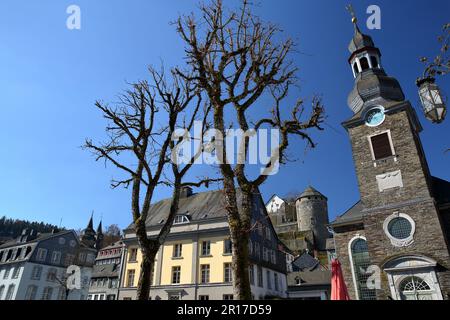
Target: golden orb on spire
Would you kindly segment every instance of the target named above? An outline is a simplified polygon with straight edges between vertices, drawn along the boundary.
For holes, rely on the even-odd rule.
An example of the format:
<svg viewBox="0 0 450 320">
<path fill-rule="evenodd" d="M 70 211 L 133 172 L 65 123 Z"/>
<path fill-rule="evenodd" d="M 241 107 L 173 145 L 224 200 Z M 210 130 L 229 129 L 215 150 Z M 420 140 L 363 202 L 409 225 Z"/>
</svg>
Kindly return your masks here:
<svg viewBox="0 0 450 320">
<path fill-rule="evenodd" d="M 355 13 L 352 5 L 350 4 L 349 4 L 346 6 L 347 12 L 348 10 L 352 17 L 352 22 L 353 24 L 357 24 L 358 20 Z"/>
</svg>

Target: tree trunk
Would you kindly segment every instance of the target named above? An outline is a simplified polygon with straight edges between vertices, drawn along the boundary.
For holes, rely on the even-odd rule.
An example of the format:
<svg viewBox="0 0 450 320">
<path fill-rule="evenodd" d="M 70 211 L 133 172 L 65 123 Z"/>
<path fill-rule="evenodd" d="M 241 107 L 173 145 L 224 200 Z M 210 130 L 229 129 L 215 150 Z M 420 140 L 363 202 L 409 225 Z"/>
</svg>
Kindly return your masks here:
<svg viewBox="0 0 450 320">
<path fill-rule="evenodd" d="M 153 275 L 152 271 L 155 260 L 156 253 L 155 255 L 150 252 L 146 254 L 142 253 L 142 261 L 140 267 L 140 274 L 137 291 L 137 300 L 149 300 L 150 293 L 151 281 Z M 144 252 L 145 250 L 141 250 Z"/>
<path fill-rule="evenodd" d="M 140 274 L 137 289 L 137 300 L 149 300 L 152 275 L 153 267 L 155 260 L 157 252 L 154 248 L 155 247 L 147 237 L 145 224 L 145 220 L 144 222 L 139 221 L 136 226 L 136 234 L 138 239 L 139 245 L 141 251 L 142 259 L 140 267 Z"/>
<path fill-rule="evenodd" d="M 231 228 L 232 222 L 230 224 L 233 252 L 232 264 L 233 270 L 233 282 L 234 298 L 237 300 L 252 300 L 251 286 L 250 288 L 248 265 L 249 266 L 248 242 L 249 238 L 249 233 L 245 231 L 235 227 Z"/>
</svg>

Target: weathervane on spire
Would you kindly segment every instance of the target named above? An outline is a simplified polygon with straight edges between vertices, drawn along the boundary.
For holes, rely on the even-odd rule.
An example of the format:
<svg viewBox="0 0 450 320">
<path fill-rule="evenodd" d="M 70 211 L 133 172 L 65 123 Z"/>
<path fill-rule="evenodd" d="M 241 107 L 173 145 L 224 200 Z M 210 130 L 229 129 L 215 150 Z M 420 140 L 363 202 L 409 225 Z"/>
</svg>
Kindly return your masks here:
<svg viewBox="0 0 450 320">
<path fill-rule="evenodd" d="M 352 18 L 352 23 L 356 25 L 358 21 L 358 20 L 355 13 L 352 5 L 350 4 L 349 3 L 346 7 L 347 11 L 351 14 Z"/>
</svg>

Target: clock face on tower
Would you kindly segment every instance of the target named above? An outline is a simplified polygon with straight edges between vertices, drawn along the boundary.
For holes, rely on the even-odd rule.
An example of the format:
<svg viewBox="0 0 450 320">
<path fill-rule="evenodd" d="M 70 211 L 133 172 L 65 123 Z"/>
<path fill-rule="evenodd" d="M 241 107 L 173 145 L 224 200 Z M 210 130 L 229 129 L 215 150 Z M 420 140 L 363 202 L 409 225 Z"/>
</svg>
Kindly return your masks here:
<svg viewBox="0 0 450 320">
<path fill-rule="evenodd" d="M 380 125 L 384 122 L 385 118 L 384 108 L 380 107 L 375 107 L 367 112 L 366 115 L 365 119 L 366 125 L 370 126 L 371 127 L 375 127 Z"/>
</svg>

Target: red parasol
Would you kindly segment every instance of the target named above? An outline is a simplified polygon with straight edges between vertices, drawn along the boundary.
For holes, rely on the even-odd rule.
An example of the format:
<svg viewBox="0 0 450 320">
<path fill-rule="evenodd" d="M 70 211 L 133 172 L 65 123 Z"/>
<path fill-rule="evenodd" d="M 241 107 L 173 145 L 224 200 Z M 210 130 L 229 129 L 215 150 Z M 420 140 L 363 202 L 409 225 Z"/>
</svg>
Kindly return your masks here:
<svg viewBox="0 0 450 320">
<path fill-rule="evenodd" d="M 344 280 L 341 266 L 340 261 L 336 259 L 332 261 L 332 268 L 331 291 L 331 300 L 337 300 L 346 301 L 350 300 L 350 298 L 348 292 L 347 287 Z"/>
</svg>

